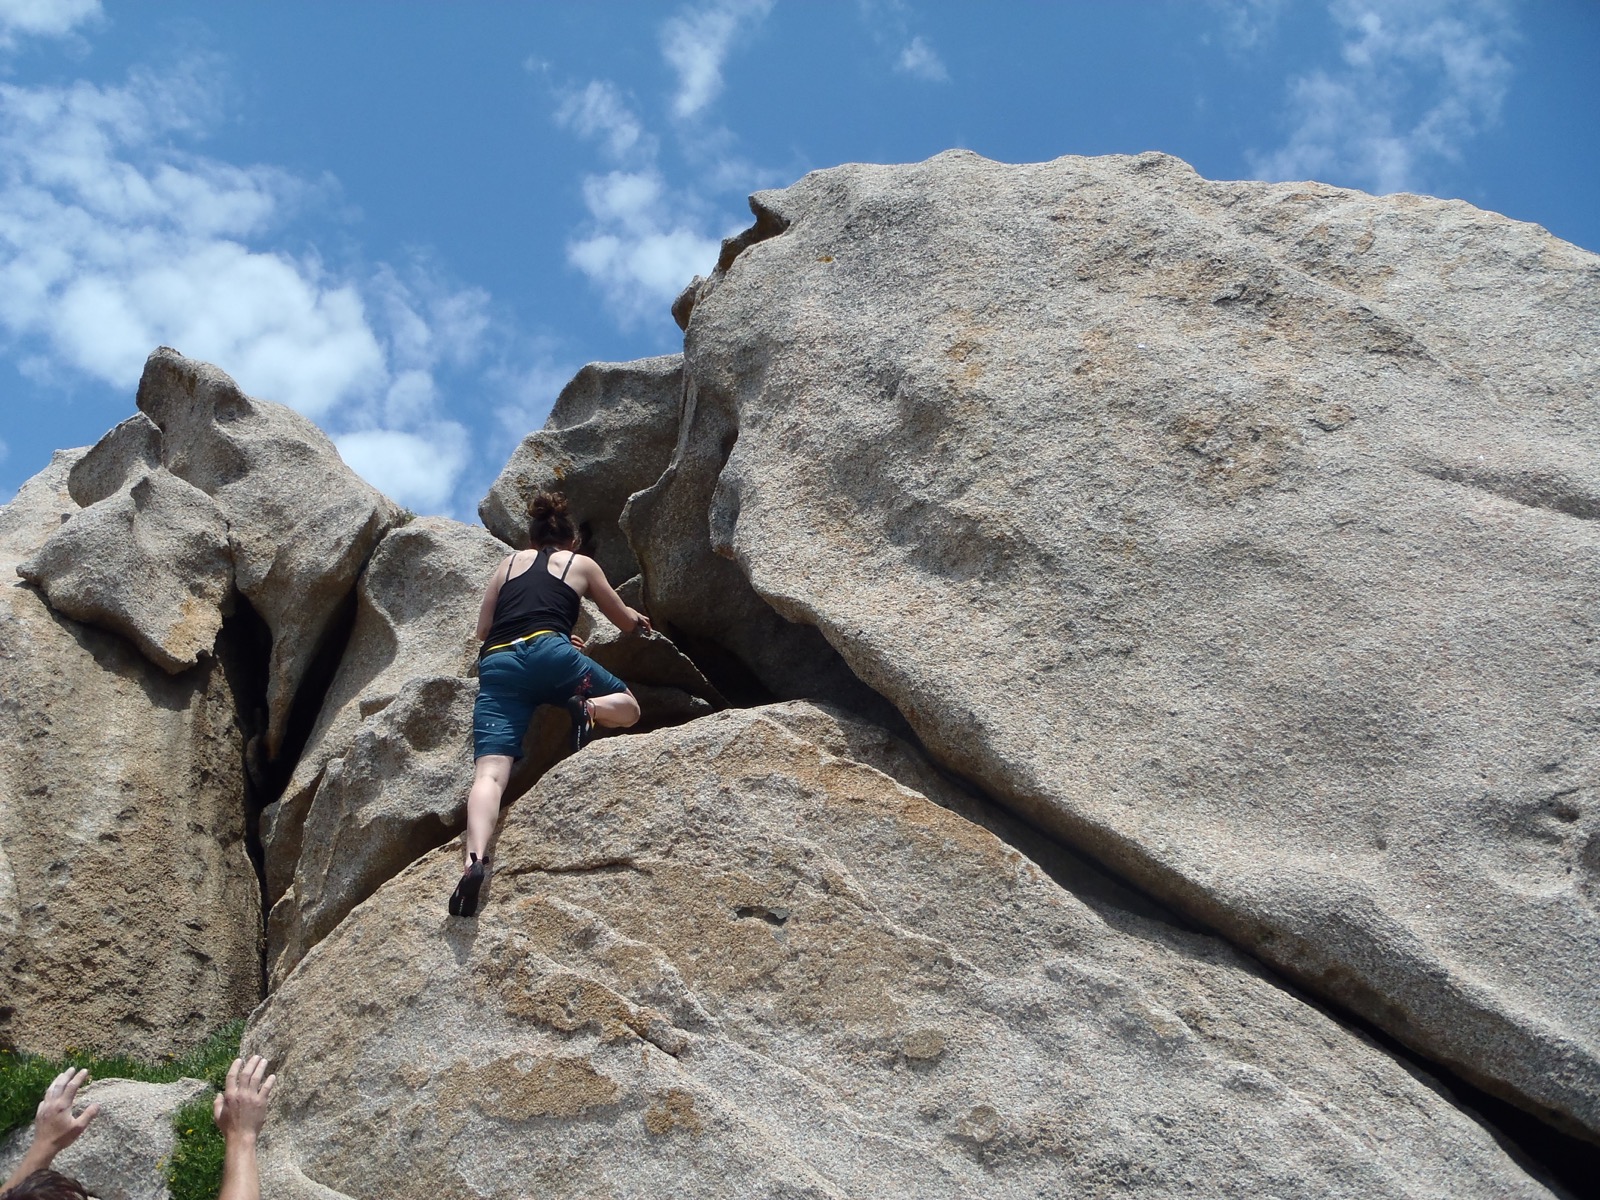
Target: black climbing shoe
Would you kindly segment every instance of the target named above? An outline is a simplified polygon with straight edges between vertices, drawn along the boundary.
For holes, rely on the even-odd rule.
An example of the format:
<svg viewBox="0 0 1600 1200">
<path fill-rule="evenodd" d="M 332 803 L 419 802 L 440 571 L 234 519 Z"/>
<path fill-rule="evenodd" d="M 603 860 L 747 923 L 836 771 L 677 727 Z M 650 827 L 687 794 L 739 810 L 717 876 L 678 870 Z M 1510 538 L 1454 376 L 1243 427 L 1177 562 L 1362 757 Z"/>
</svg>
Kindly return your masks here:
<svg viewBox="0 0 1600 1200">
<path fill-rule="evenodd" d="M 575 752 L 582 748 L 593 737 L 594 725 L 587 704 L 582 697 L 572 696 L 564 703 L 572 722 L 571 748 Z"/>
<path fill-rule="evenodd" d="M 484 863 L 474 854 L 470 854 L 471 864 L 462 875 L 448 902 L 449 913 L 453 916 L 468 917 L 475 915 L 478 905 L 479 895 L 485 876 Z"/>
</svg>

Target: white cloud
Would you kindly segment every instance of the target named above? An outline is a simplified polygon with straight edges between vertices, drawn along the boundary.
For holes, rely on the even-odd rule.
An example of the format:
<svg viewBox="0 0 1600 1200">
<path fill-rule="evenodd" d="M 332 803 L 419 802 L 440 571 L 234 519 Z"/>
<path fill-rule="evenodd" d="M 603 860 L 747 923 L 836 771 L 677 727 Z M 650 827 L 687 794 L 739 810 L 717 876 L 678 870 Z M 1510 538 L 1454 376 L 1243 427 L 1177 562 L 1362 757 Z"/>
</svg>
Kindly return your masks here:
<svg viewBox="0 0 1600 1200">
<path fill-rule="evenodd" d="M 706 274 L 715 261 L 719 244 L 682 227 L 626 237 L 604 234 L 575 243 L 569 251 L 571 261 L 604 290 L 613 308 L 626 320 L 641 320 L 660 313 L 697 273 Z"/>
<path fill-rule="evenodd" d="M 720 250 L 720 238 L 704 232 L 690 214 L 705 207 L 694 193 L 670 194 L 657 167 L 644 170 L 586 176 L 582 186 L 590 221 L 587 230 L 568 243 L 568 260 L 599 288 L 609 308 L 625 327 L 665 318 L 674 299 L 696 274 L 710 274 Z"/>
<path fill-rule="evenodd" d="M 678 87 L 672 103 L 672 112 L 680 119 L 696 118 L 716 97 L 722 89 L 722 67 L 734 38 L 744 26 L 759 23 L 771 11 L 773 0 L 714 0 L 700 7 L 685 9 L 665 23 L 662 30 L 662 53 L 678 76 Z"/>
<path fill-rule="evenodd" d="M 321 417 L 350 395 L 380 386 L 385 372 L 384 354 L 353 285 L 328 280 L 317 263 L 251 250 L 239 239 L 264 229 L 305 190 L 285 174 L 265 168 L 242 168 L 161 149 L 174 124 L 165 111 L 170 95 L 137 77 L 128 87 L 0 88 L 0 329 L 16 340 L 46 344 L 53 365 L 82 371 L 114 386 L 132 386 L 150 349 L 165 343 L 224 365 L 252 390 Z"/>
<path fill-rule="evenodd" d="M 732 153 L 733 134 L 703 119 L 722 88 L 722 69 L 739 33 L 764 19 L 774 0 L 712 0 L 681 10 L 661 25 L 661 52 L 677 81 L 671 106 L 676 147 L 697 177 L 686 183 L 669 184 L 663 173 L 661 142 L 609 81 L 595 80 L 580 88 L 557 93 L 556 123 L 599 145 L 604 157 L 628 169 L 586 175 L 581 185 L 588 219 L 568 244 L 568 260 L 599 289 L 611 313 L 625 326 L 666 321 L 671 303 L 696 274 L 710 273 L 719 252 L 721 237 L 707 230 L 714 210 L 706 195 L 779 183 L 773 173 L 760 171 Z M 513 403 L 508 411 L 520 415 L 528 406 Z"/>
<path fill-rule="evenodd" d="M 578 90 L 568 93 L 557 108 L 556 119 L 558 123 L 586 138 L 599 141 L 609 156 L 619 162 L 636 155 L 651 157 L 655 154 L 655 140 L 646 134 L 640 121 L 626 103 L 618 89 L 608 81 L 595 80 Z"/>
<path fill-rule="evenodd" d="M 1513 71 L 1504 51 L 1515 36 L 1509 5 L 1501 0 L 1334 0 L 1329 11 L 1341 30 L 1340 65 L 1294 78 L 1290 84 L 1290 112 L 1294 126 L 1284 145 L 1269 153 L 1250 156 L 1253 171 L 1266 179 L 1319 179 L 1385 193 L 1422 188 L 1434 163 L 1458 159 L 1466 143 L 1497 119 Z"/>
<path fill-rule="evenodd" d="M 342 458 L 358 474 L 403 505 L 419 511 L 439 511 L 450 503 L 457 479 L 470 457 L 467 430 L 457 422 L 441 421 L 416 432 L 381 429 L 337 435 L 334 440 Z"/>
<path fill-rule="evenodd" d="M 858 10 L 865 29 L 876 45 L 891 56 L 894 71 L 928 82 L 947 83 L 951 77 L 943 61 L 926 36 L 911 34 L 916 10 L 905 0 L 858 0 Z"/>
<path fill-rule="evenodd" d="M 569 260 L 601 288 L 611 308 L 627 324 L 663 315 L 675 297 L 696 273 L 710 273 L 720 249 L 720 242 L 695 230 L 687 220 L 673 220 L 661 176 L 654 169 L 646 172 L 617 172 L 585 179 L 584 198 L 595 227 L 594 232 L 569 244 Z"/>
<path fill-rule="evenodd" d="M 326 189 L 267 166 L 239 167 L 180 149 L 182 140 L 202 134 L 218 108 L 202 64 L 178 64 L 162 75 L 137 71 L 125 86 L 0 87 L 0 345 L 26 375 L 48 379 L 79 372 L 132 395 L 146 355 L 160 343 L 220 365 L 253 394 L 288 404 L 333 430 L 344 430 L 353 466 L 413 507 L 435 509 L 446 503 L 467 461 L 465 430 L 441 417 L 436 370 L 471 363 L 484 347 L 491 302 L 481 290 L 456 288 L 421 263 L 335 275 L 314 254 L 288 254 L 264 244 L 287 215 Z"/>
<path fill-rule="evenodd" d="M 1219 13 L 1222 19 L 1224 36 L 1228 44 L 1239 50 L 1252 49 L 1268 38 L 1274 31 L 1286 0 L 1211 0 L 1211 4 Z"/>
<path fill-rule="evenodd" d="M 916 36 L 902 50 L 897 63 L 897 70 L 930 82 L 949 82 L 949 74 L 944 64 L 936 52 L 922 36 Z"/>
<path fill-rule="evenodd" d="M 613 172 L 606 175 L 586 177 L 583 189 L 586 206 L 594 218 L 603 223 L 617 223 L 634 232 L 653 228 L 662 202 L 664 187 L 661 177 L 653 169 L 646 172 Z"/>
<path fill-rule="evenodd" d="M 100 19 L 102 12 L 99 0 L 0 0 L 0 49 L 11 48 L 19 36 L 60 37 L 72 33 L 78 26 Z"/>
</svg>

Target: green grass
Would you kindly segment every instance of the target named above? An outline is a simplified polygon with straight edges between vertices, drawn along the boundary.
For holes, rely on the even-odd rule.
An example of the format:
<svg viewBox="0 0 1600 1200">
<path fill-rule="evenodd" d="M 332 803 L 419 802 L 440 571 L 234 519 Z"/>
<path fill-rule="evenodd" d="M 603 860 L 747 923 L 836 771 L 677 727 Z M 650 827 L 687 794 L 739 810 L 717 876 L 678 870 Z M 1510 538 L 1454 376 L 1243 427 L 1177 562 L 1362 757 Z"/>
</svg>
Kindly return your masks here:
<svg viewBox="0 0 1600 1200">
<path fill-rule="evenodd" d="M 184 1105 L 174 1114 L 174 1127 L 178 1136 L 177 1144 L 167 1166 L 167 1181 L 172 1200 L 214 1200 L 221 1188 L 225 1143 L 212 1118 L 213 1096 L 205 1095 Z"/>
<path fill-rule="evenodd" d="M 68 1067 L 88 1069 L 94 1079 L 121 1078 L 161 1084 L 188 1077 L 206 1081 L 214 1091 L 223 1088 L 228 1069 L 236 1056 L 245 1025 L 240 1019 L 217 1030 L 186 1055 L 151 1064 L 125 1056 L 102 1056 L 70 1050 L 58 1060 L 0 1048 L 0 1137 L 31 1122 L 46 1089 L 55 1076 Z M 180 1107 L 173 1118 L 178 1143 L 166 1168 L 172 1200 L 211 1200 L 220 1188 L 224 1143 L 211 1118 L 212 1096 L 208 1094 Z"/>
</svg>

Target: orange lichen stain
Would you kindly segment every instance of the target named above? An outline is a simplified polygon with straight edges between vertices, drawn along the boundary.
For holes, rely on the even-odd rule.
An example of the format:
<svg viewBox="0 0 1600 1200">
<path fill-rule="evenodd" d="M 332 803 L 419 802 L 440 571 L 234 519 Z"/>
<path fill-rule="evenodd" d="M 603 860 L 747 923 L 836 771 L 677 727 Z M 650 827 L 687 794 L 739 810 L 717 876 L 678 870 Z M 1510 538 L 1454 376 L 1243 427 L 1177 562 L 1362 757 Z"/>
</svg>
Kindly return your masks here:
<svg viewBox="0 0 1600 1200">
<path fill-rule="evenodd" d="M 563 972 L 536 978 L 525 972 L 518 973 L 502 987 L 501 995 L 504 1011 L 564 1032 L 593 1030 L 605 1043 L 645 1034 L 649 1016 L 636 1008 L 615 992 L 594 980 Z"/>
<path fill-rule="evenodd" d="M 537 1057 L 521 1055 L 496 1059 L 477 1069 L 464 1062 L 453 1066 L 440 1085 L 440 1100 L 445 1108 L 459 1111 L 471 1107 L 502 1120 L 520 1121 L 540 1117 L 570 1117 L 614 1103 L 621 1091 L 615 1081 L 598 1072 L 586 1057 Z"/>
<path fill-rule="evenodd" d="M 654 1135 L 661 1136 L 680 1128 L 697 1137 L 704 1134 L 704 1122 L 696 1108 L 693 1095 L 685 1089 L 673 1088 L 654 1097 L 643 1118 L 647 1131 Z"/>
</svg>

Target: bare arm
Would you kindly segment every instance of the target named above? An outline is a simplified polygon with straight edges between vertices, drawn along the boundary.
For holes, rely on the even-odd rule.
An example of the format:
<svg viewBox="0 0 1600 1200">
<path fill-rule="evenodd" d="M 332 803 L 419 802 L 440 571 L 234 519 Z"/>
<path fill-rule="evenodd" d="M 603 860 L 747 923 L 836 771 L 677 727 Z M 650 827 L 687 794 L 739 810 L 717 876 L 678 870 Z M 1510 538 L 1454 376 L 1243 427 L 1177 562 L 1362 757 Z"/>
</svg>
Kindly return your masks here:
<svg viewBox="0 0 1600 1200">
<path fill-rule="evenodd" d="M 649 618 L 626 604 L 611 586 L 599 564 L 587 556 L 577 555 L 575 559 L 574 570 L 580 574 L 585 584 L 586 592 L 607 619 L 625 633 L 635 631 L 652 632 L 652 626 Z"/>
<path fill-rule="evenodd" d="M 99 1104 L 90 1104 L 76 1117 L 72 1112 L 78 1090 L 90 1080 L 89 1071 L 69 1069 L 60 1073 L 51 1083 L 37 1109 L 32 1138 L 29 1148 L 13 1173 L 0 1188 L 0 1192 L 9 1189 L 34 1172 L 49 1168 L 56 1155 L 80 1136 L 101 1110 Z"/>
<path fill-rule="evenodd" d="M 268 1100 L 277 1076 L 266 1074 L 267 1060 L 254 1054 L 247 1062 L 236 1058 L 229 1070 L 224 1091 L 214 1099 L 214 1119 L 225 1138 L 223 1181 L 217 1200 L 260 1200 L 260 1185 L 256 1143 L 265 1121 Z"/>
<path fill-rule="evenodd" d="M 506 577 L 508 567 L 516 555 L 513 554 L 498 564 L 487 585 L 478 615 L 475 636 L 477 640 L 481 641 L 487 638 L 493 623 L 493 618 L 501 587 Z"/>
</svg>

